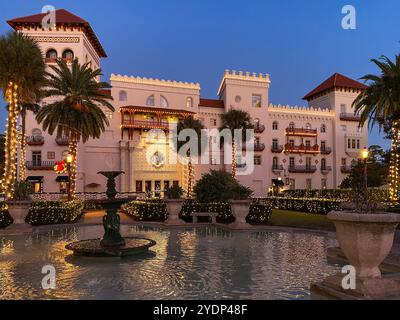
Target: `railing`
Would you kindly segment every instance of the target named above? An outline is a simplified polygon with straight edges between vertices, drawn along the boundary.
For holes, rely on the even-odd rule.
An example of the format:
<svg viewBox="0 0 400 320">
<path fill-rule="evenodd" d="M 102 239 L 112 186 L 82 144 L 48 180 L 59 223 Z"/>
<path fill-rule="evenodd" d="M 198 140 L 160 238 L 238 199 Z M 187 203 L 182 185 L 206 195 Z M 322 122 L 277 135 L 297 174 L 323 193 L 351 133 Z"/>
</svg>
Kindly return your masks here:
<svg viewBox="0 0 400 320">
<path fill-rule="evenodd" d="M 315 173 L 317 169 L 316 166 L 310 165 L 311 166 L 307 165 L 303 166 L 289 166 L 288 171 L 291 173 Z"/>
<path fill-rule="evenodd" d="M 256 124 L 254 127 L 254 132 L 257 133 L 263 133 L 265 131 L 265 127 L 264 125 Z"/>
<path fill-rule="evenodd" d="M 276 153 L 282 153 L 284 149 L 285 148 L 281 145 L 272 145 L 271 148 L 271 152 Z"/>
<path fill-rule="evenodd" d="M 272 167 L 272 171 L 276 172 L 280 172 L 283 171 L 283 165 L 273 165 Z"/>
<path fill-rule="evenodd" d="M 48 64 L 56 64 L 58 59 L 59 58 L 45 58 L 45 63 Z M 69 58 L 62 58 L 62 60 L 63 60 L 68 64 L 72 63 L 73 61 L 73 59 Z"/>
<path fill-rule="evenodd" d="M 333 150 L 329 147 L 321 147 L 321 154 L 327 155 L 331 153 L 332 151 Z"/>
<path fill-rule="evenodd" d="M 298 146 L 297 146 L 290 144 L 286 144 L 284 150 L 285 148 L 284 152 L 291 153 L 319 153 L 319 145 L 309 146 L 302 144 Z"/>
<path fill-rule="evenodd" d="M 297 128 L 286 128 L 286 134 L 289 135 L 294 135 L 311 136 L 316 136 L 317 134 L 317 129 L 313 129 Z"/>
<path fill-rule="evenodd" d="M 28 136 L 26 139 L 27 144 L 30 145 L 43 145 L 44 143 L 44 137 L 42 136 Z"/>
<path fill-rule="evenodd" d="M 36 193 L 31 195 L 34 201 L 55 201 L 67 199 L 67 193 Z M 105 192 L 86 192 L 84 193 L 76 193 L 75 196 L 78 199 L 84 201 L 96 201 L 107 200 L 108 198 Z M 146 193 L 142 192 L 123 192 L 116 195 L 116 199 L 125 199 L 129 200 L 140 199 L 147 199 Z"/>
<path fill-rule="evenodd" d="M 265 150 L 265 144 L 263 143 L 258 143 L 254 144 L 254 151 L 260 151 L 260 152 Z"/>
<path fill-rule="evenodd" d="M 54 161 L 26 161 L 26 166 L 28 170 L 53 170 L 53 169 L 56 164 L 56 162 Z"/>
<path fill-rule="evenodd" d="M 56 143 L 60 146 L 68 146 L 69 144 L 69 138 L 65 137 L 60 137 L 62 138 L 57 138 L 55 139 Z"/>
<path fill-rule="evenodd" d="M 340 113 L 340 120 L 347 121 L 355 121 L 359 122 L 361 118 L 360 115 L 357 115 L 353 113 Z"/>
<path fill-rule="evenodd" d="M 346 174 L 350 174 L 352 171 L 352 166 L 341 166 L 341 172 Z"/>
<path fill-rule="evenodd" d="M 132 127 L 133 128 L 148 129 L 159 128 L 164 129 L 168 129 L 170 124 L 171 123 L 167 121 L 147 120 L 130 120 L 124 119 L 122 122 L 122 126 Z"/>
<path fill-rule="evenodd" d="M 321 166 L 320 171 L 321 169 L 321 173 L 330 173 L 328 172 L 332 171 L 332 167 L 330 166 Z"/>
</svg>

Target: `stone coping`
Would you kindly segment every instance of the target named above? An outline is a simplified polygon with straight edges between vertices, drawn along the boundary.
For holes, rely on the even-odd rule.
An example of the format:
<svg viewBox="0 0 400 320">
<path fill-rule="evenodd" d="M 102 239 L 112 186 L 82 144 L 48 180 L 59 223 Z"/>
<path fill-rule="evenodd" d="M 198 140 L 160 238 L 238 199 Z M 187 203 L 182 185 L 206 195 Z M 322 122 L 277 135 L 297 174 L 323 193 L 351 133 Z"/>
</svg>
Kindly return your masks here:
<svg viewBox="0 0 400 320">
<path fill-rule="evenodd" d="M 386 213 L 382 212 L 382 213 L 369 214 L 364 214 L 351 211 L 331 211 L 327 216 L 329 220 L 336 221 L 347 221 L 371 223 L 377 222 L 384 223 L 400 223 L 400 214 L 392 213 Z"/>
</svg>

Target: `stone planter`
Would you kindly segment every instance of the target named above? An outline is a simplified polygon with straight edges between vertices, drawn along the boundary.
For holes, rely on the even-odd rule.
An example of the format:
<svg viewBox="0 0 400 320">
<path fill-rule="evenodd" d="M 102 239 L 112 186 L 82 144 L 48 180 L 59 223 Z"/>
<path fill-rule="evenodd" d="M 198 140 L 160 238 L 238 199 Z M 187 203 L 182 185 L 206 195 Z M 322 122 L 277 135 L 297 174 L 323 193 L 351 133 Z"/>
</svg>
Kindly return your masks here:
<svg viewBox="0 0 400 320">
<path fill-rule="evenodd" d="M 7 201 L 8 209 L 8 210 L 11 216 L 14 220 L 13 224 L 24 224 L 25 222 L 25 218 L 27 215 L 32 202 L 30 201 L 9 201 L 8 203 Z"/>
<path fill-rule="evenodd" d="M 337 238 L 341 248 L 349 263 L 355 267 L 359 278 L 381 278 L 381 273 L 378 267 L 389 254 L 393 245 L 395 231 L 397 226 L 400 222 L 400 215 L 387 213 L 379 214 L 361 214 L 349 211 L 344 211 L 340 212 L 330 212 L 327 217 L 335 223 Z"/>
<path fill-rule="evenodd" d="M 232 209 L 232 213 L 235 218 L 235 222 L 228 226 L 234 229 L 247 229 L 251 228 L 251 225 L 246 222 L 246 218 L 249 213 L 250 207 L 252 201 L 253 200 L 250 199 L 246 200 L 233 200 L 229 201 L 230 204 Z"/>
<path fill-rule="evenodd" d="M 184 225 L 185 223 L 184 221 L 179 218 L 179 214 L 181 211 L 184 200 L 182 199 L 167 199 L 165 200 L 168 214 L 168 218 L 165 223 L 168 225 Z"/>
<path fill-rule="evenodd" d="M 361 214 L 351 211 L 343 211 L 339 212 L 330 212 L 327 217 L 335 223 L 337 238 L 341 248 L 348 261 L 348 264 L 352 266 L 356 269 L 356 279 L 355 288 L 349 289 L 345 289 L 342 284 L 345 274 L 341 273 L 325 278 L 322 282 L 311 285 L 312 298 L 317 299 L 341 299 L 346 300 L 385 299 L 400 299 L 400 280 L 396 275 L 388 275 L 382 276 L 380 271 L 379 266 L 388 255 L 393 245 L 395 231 L 397 226 L 400 222 L 400 214 Z"/>
</svg>

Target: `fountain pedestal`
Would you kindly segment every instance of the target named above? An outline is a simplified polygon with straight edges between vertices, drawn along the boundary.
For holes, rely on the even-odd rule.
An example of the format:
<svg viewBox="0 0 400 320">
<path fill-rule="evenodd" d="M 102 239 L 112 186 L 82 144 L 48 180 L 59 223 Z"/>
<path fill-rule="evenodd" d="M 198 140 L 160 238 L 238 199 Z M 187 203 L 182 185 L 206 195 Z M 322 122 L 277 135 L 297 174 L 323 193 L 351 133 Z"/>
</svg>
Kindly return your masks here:
<svg viewBox="0 0 400 320">
<path fill-rule="evenodd" d="M 102 239 L 97 239 L 78 241 L 67 245 L 66 249 L 73 251 L 75 255 L 80 256 L 103 257 L 119 257 L 128 256 L 148 251 L 148 249 L 156 244 L 156 242 L 152 240 L 143 238 L 123 238 L 120 232 L 120 217 L 117 213 L 122 203 L 121 201 L 115 198 L 117 194 L 115 180 L 115 178 L 124 172 L 121 171 L 112 171 L 108 172 L 98 172 L 107 178 L 107 190 L 106 192 L 108 199 L 102 203 L 103 208 L 105 209 L 107 214 L 103 218 L 104 235 Z"/>
</svg>

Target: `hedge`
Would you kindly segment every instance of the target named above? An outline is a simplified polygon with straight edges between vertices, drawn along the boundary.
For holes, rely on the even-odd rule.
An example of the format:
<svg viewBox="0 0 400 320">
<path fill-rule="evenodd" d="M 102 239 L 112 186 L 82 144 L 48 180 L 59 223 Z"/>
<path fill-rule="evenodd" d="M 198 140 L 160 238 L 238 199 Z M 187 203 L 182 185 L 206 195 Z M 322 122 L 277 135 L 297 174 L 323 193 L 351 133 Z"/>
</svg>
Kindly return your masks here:
<svg viewBox="0 0 400 320">
<path fill-rule="evenodd" d="M 59 224 L 72 223 L 77 221 L 81 217 L 84 206 L 83 202 L 79 200 L 75 200 L 71 201 L 40 201 L 32 203 L 32 205 L 25 220 L 26 223 L 36 226 L 41 225 L 48 225 Z"/>
<path fill-rule="evenodd" d="M 278 197 L 271 197 L 260 200 L 261 203 L 265 203 L 271 206 L 276 209 L 292 211 L 296 211 L 317 214 L 321 214 L 325 215 L 332 211 L 336 210 L 340 210 L 340 205 L 343 201 L 339 200 L 318 198 L 300 198 Z"/>
<path fill-rule="evenodd" d="M 126 214 L 139 221 L 155 221 L 162 222 L 167 219 L 168 215 L 165 202 L 161 200 L 151 200 L 147 201 L 132 201 L 123 205 L 122 209 Z M 187 222 L 192 222 L 191 212 L 214 212 L 218 213 L 217 221 L 221 223 L 230 223 L 235 221 L 229 203 L 199 203 L 194 200 L 186 200 L 183 205 L 180 215 L 181 219 Z M 253 224 L 264 224 L 268 222 L 272 213 L 272 206 L 268 203 L 261 203 L 257 201 L 251 205 L 249 214 L 247 218 L 247 222 Z"/>
<path fill-rule="evenodd" d="M 0 202 L 0 228 L 5 228 L 13 223 L 13 219 L 9 213 L 7 205 L 5 202 Z"/>
</svg>

